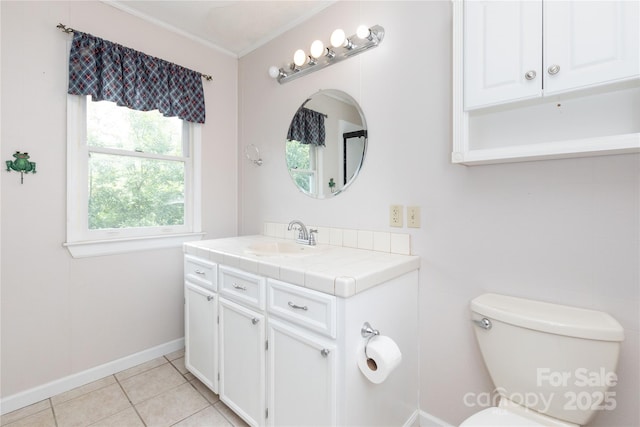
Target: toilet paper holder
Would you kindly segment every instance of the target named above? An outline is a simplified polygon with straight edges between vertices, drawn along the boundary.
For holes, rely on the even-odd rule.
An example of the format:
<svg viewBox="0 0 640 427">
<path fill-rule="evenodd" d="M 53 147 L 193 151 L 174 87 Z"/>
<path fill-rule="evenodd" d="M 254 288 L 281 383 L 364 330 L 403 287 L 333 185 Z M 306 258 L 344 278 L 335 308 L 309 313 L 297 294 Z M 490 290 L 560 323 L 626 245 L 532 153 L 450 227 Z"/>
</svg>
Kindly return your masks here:
<svg viewBox="0 0 640 427">
<path fill-rule="evenodd" d="M 380 332 L 376 329 L 373 328 L 369 323 L 370 322 L 365 322 L 362 327 L 361 330 L 361 335 L 362 337 L 367 339 L 364 348 L 364 352 L 366 357 L 368 358 L 367 351 L 367 344 L 368 346 L 370 340 L 374 337 L 380 335 Z"/>
</svg>

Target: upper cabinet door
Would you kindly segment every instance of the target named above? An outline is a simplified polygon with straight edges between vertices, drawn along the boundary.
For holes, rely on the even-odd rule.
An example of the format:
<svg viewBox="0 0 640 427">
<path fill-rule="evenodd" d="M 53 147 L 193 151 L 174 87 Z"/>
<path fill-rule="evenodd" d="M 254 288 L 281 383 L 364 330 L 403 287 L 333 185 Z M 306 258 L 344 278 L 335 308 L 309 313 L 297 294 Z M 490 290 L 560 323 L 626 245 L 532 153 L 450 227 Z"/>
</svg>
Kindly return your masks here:
<svg viewBox="0 0 640 427">
<path fill-rule="evenodd" d="M 544 42 L 544 92 L 548 94 L 640 77 L 640 16 L 639 1 L 575 1 L 545 1 L 544 10 L 545 37 Z"/>
<path fill-rule="evenodd" d="M 464 4 L 464 108 L 468 110 L 513 101 L 538 97 L 542 96 L 542 1 L 489 1 L 467 0 Z"/>
</svg>

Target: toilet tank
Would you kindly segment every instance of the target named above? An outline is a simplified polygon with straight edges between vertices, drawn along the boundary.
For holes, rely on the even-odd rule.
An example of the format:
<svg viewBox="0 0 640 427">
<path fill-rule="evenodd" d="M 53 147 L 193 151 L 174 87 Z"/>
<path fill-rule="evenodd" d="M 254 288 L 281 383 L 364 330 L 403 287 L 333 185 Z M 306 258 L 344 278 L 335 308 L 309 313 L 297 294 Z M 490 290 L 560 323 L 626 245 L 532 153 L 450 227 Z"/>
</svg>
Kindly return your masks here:
<svg viewBox="0 0 640 427">
<path fill-rule="evenodd" d="M 582 425 L 587 424 L 599 410 L 613 410 L 616 404 L 615 389 L 610 390 L 617 382 L 616 369 L 621 342 L 624 338 L 624 330 L 614 318 L 603 312 L 495 294 L 484 294 L 471 301 L 472 320 L 481 352 L 497 392 L 503 398 L 556 419 Z"/>
</svg>

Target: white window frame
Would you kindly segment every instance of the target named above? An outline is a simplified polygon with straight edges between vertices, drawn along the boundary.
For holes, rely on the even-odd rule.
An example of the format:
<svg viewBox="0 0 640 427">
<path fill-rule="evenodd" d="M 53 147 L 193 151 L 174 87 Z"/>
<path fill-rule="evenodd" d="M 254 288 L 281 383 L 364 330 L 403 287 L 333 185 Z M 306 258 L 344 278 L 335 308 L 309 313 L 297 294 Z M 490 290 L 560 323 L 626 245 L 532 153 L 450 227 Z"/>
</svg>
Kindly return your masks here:
<svg viewBox="0 0 640 427">
<path fill-rule="evenodd" d="M 86 117 L 87 96 L 67 95 L 67 239 L 64 244 L 74 258 L 79 258 L 128 252 L 181 246 L 185 242 L 202 239 L 204 234 L 201 228 L 201 125 L 185 122 L 189 129 L 188 153 L 185 157 L 185 224 L 178 226 L 150 227 L 125 229 L 88 230 L 88 165 L 89 151 L 86 141 L 87 122 Z"/>
</svg>

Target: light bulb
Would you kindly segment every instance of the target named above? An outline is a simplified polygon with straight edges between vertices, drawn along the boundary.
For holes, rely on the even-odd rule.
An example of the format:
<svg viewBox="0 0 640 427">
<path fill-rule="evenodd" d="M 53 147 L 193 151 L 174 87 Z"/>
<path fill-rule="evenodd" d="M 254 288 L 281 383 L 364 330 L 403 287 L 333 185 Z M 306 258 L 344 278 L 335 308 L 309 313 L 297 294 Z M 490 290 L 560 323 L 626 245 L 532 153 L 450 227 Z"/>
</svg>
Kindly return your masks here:
<svg viewBox="0 0 640 427">
<path fill-rule="evenodd" d="M 368 26 L 364 25 L 360 25 L 357 29 L 356 34 L 358 38 L 362 39 L 366 39 L 369 37 L 370 33 Z"/>
<path fill-rule="evenodd" d="M 345 32 L 341 29 L 335 29 L 331 35 L 330 40 L 332 46 L 337 48 L 338 47 L 342 47 L 344 44 L 346 40 L 346 36 Z"/>
<path fill-rule="evenodd" d="M 307 59 L 306 53 L 301 49 L 299 49 L 295 51 L 294 56 L 294 64 L 298 66 L 301 66 L 305 64 Z"/>
<path fill-rule="evenodd" d="M 323 42 L 319 40 L 316 40 L 311 44 L 310 49 L 310 53 L 313 58 L 317 58 L 321 57 L 324 53 L 324 51 L 325 51 Z"/>
<path fill-rule="evenodd" d="M 280 71 L 278 67 L 274 66 L 270 66 L 268 72 L 270 77 L 272 78 L 276 78 L 280 75 Z"/>
</svg>

